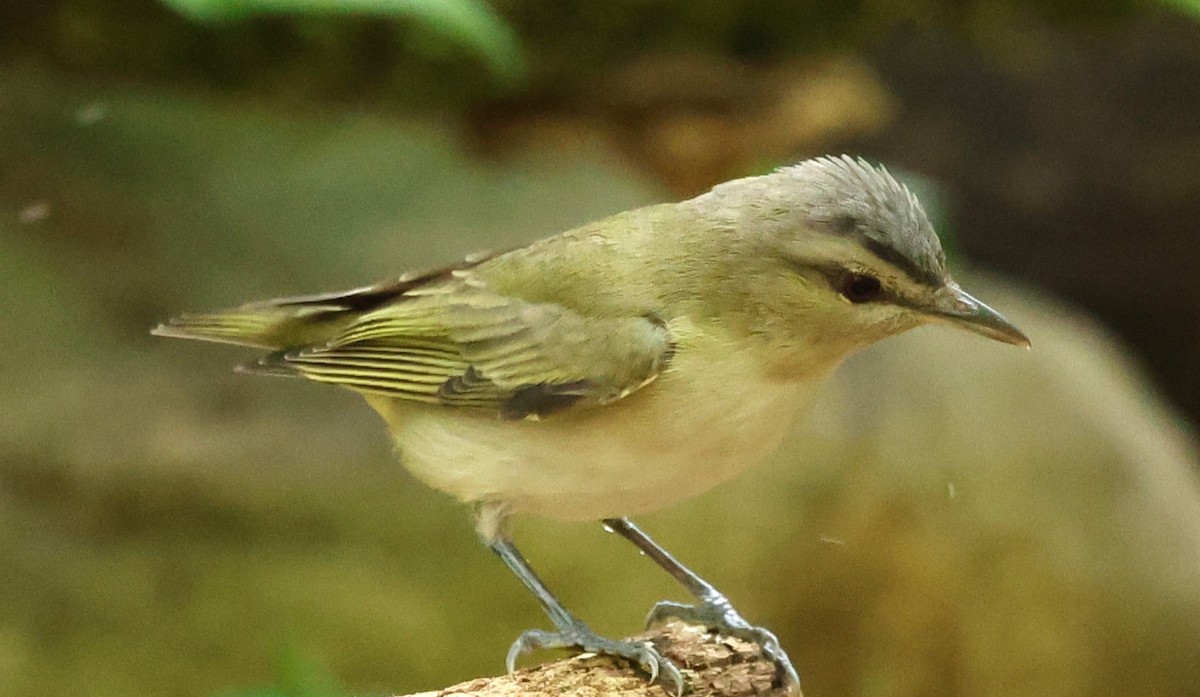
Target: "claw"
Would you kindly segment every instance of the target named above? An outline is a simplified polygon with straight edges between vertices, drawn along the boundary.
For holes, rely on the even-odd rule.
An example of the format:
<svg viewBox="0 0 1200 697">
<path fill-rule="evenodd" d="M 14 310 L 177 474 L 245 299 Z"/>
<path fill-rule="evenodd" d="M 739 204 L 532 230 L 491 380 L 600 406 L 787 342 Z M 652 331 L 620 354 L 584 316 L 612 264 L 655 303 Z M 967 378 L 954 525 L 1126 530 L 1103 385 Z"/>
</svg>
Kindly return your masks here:
<svg viewBox="0 0 1200 697">
<path fill-rule="evenodd" d="M 651 677 L 651 682 L 655 682 L 658 677 L 665 677 L 665 680 L 658 680 L 666 689 L 668 681 L 673 684 L 675 697 L 682 697 L 686 687 L 686 681 L 681 671 L 670 661 L 660 656 L 655 652 L 658 659 L 655 663 L 655 677 Z M 661 676 L 658 669 L 661 664 L 662 670 Z"/>
<path fill-rule="evenodd" d="M 799 676 L 776 636 L 767 629 L 749 624 L 729 603 L 722 595 L 705 600 L 696 605 L 688 605 L 670 601 L 661 601 L 653 606 L 646 619 L 648 628 L 673 618 L 691 624 L 703 625 L 721 634 L 744 640 L 759 646 L 760 653 L 775 665 L 779 681 L 790 694 L 798 694 L 800 686 Z"/>
<path fill-rule="evenodd" d="M 638 661 L 641 666 L 649 672 L 649 682 L 654 683 L 659 678 L 659 668 L 657 660 L 649 659 L 644 653 L 639 657 Z"/>
<path fill-rule="evenodd" d="M 518 658 L 529 650 L 524 643 L 528 631 L 520 635 L 511 645 L 506 655 L 505 664 L 507 673 L 511 674 L 516 672 L 516 662 Z"/>
<path fill-rule="evenodd" d="M 682 697 L 686 684 L 683 674 L 671 661 L 660 654 L 655 648 L 645 643 L 610 640 L 595 634 L 584 625 L 580 624 L 567 629 L 553 632 L 535 629 L 524 631 L 512 644 L 506 656 L 505 664 L 509 673 L 515 672 L 517 659 L 522 655 L 543 648 L 572 648 L 582 652 L 617 657 L 631 662 L 647 674 L 651 683 L 658 682 L 666 687 L 670 682 L 676 697 Z"/>
</svg>

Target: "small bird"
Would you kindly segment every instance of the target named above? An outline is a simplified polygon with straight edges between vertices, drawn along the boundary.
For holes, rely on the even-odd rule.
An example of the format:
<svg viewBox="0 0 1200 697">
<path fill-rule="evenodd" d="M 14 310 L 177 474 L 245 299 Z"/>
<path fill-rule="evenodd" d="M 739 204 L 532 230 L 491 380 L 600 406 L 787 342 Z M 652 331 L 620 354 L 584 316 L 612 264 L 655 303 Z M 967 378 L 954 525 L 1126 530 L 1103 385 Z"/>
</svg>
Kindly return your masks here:
<svg viewBox="0 0 1200 697">
<path fill-rule="evenodd" d="M 813 159 L 763 175 L 729 181 L 694 199 L 631 210 L 500 254 L 476 254 L 450 266 L 343 292 L 269 300 L 211 313 L 182 315 L 152 330 L 156 335 L 239 344 L 268 352 L 240 369 L 255 373 L 301 377 L 358 391 L 386 422 L 403 464 L 420 480 L 474 506 L 478 535 L 538 599 L 555 628 L 521 633 L 506 657 L 510 672 L 521 653 L 556 646 L 625 658 L 681 694 L 686 682 L 677 666 L 648 644 L 602 638 L 564 607 L 531 568 L 511 539 L 508 523 L 515 514 L 600 522 L 638 547 L 697 597 L 695 606 L 661 601 L 650 611 L 649 622 L 675 617 L 755 642 L 776 666 L 781 685 L 798 688 L 798 675 L 773 633 L 748 623 L 722 594 L 659 546 L 628 517 L 662 508 L 729 480 L 774 451 L 824 379 L 851 353 L 881 339 L 930 322 L 960 327 L 1009 344 L 1030 346 L 1022 331 L 952 281 L 940 243 L 917 197 L 885 169 L 845 155 Z"/>
</svg>

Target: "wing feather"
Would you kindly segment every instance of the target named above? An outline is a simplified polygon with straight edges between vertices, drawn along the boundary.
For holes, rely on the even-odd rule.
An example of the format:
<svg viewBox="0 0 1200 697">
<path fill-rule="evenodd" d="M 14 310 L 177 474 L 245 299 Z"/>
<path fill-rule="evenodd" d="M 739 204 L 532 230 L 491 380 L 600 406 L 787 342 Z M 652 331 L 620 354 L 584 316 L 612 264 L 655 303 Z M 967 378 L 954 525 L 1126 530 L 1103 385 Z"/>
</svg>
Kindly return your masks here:
<svg viewBox="0 0 1200 697">
<path fill-rule="evenodd" d="M 590 318 L 559 305 L 533 302 L 489 292 L 475 284 L 453 282 L 439 285 L 364 314 L 325 344 L 283 353 L 279 358 L 288 367 L 313 380 L 410 401 L 492 411 L 505 418 L 538 418 L 576 406 L 611 403 L 649 383 L 665 368 L 671 353 L 672 337 L 663 323 L 644 316 Z"/>
</svg>

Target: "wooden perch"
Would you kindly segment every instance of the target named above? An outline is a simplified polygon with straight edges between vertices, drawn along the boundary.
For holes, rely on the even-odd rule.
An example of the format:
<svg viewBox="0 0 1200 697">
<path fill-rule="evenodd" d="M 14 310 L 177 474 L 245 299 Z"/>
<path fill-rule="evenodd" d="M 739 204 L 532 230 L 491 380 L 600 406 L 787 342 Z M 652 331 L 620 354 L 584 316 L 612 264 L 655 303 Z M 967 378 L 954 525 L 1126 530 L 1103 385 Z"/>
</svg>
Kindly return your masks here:
<svg viewBox="0 0 1200 697">
<path fill-rule="evenodd" d="M 785 696 L 787 692 L 776 684 L 774 665 L 762 657 L 757 646 L 740 640 L 716 635 L 701 627 L 671 621 L 634 638 L 649 641 L 682 670 L 687 681 L 689 697 L 718 697 Z M 440 690 L 410 695 L 405 697 L 560 697 L 564 695 L 614 695 L 620 697 L 674 697 L 673 692 L 656 683 L 652 685 L 626 662 L 588 654 L 579 655 L 499 677 L 475 679 Z"/>
</svg>

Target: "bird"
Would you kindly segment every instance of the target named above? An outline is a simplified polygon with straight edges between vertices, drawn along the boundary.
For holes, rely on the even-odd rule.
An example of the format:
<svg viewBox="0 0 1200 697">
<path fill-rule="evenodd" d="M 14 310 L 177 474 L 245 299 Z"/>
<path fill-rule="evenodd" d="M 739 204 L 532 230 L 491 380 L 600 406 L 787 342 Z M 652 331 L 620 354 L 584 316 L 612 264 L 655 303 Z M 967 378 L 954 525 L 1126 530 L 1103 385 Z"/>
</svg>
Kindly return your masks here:
<svg viewBox="0 0 1200 697">
<path fill-rule="evenodd" d="M 747 621 L 721 592 L 655 542 L 631 517 L 673 505 L 735 477 L 776 450 L 794 421 L 810 408 L 819 387 L 847 356 L 882 339 L 931 322 L 961 328 L 1001 342 L 1029 348 L 1030 340 L 1006 318 L 962 289 L 951 277 L 939 238 L 917 196 L 884 167 L 842 154 L 819 157 L 715 186 L 696 198 L 634 209 L 501 253 L 478 253 L 439 269 L 408 273 L 357 289 L 248 303 L 215 312 L 183 314 L 151 330 L 156 335 L 236 344 L 261 350 L 261 356 L 239 367 L 244 372 L 297 377 L 347 388 L 361 395 L 385 422 L 401 462 L 417 479 L 472 506 L 478 536 L 536 597 L 554 628 L 523 631 L 505 657 L 510 673 L 521 655 L 541 648 L 566 648 L 625 659 L 680 695 L 686 682 L 679 668 L 649 643 L 601 637 L 562 604 L 519 552 L 510 530 L 514 515 L 600 522 L 632 543 L 685 587 L 697 599 L 693 605 L 661 601 L 649 613 L 649 623 L 676 618 L 754 642 L 775 666 L 779 685 L 798 690 L 799 675 L 774 634 Z"/>
</svg>

